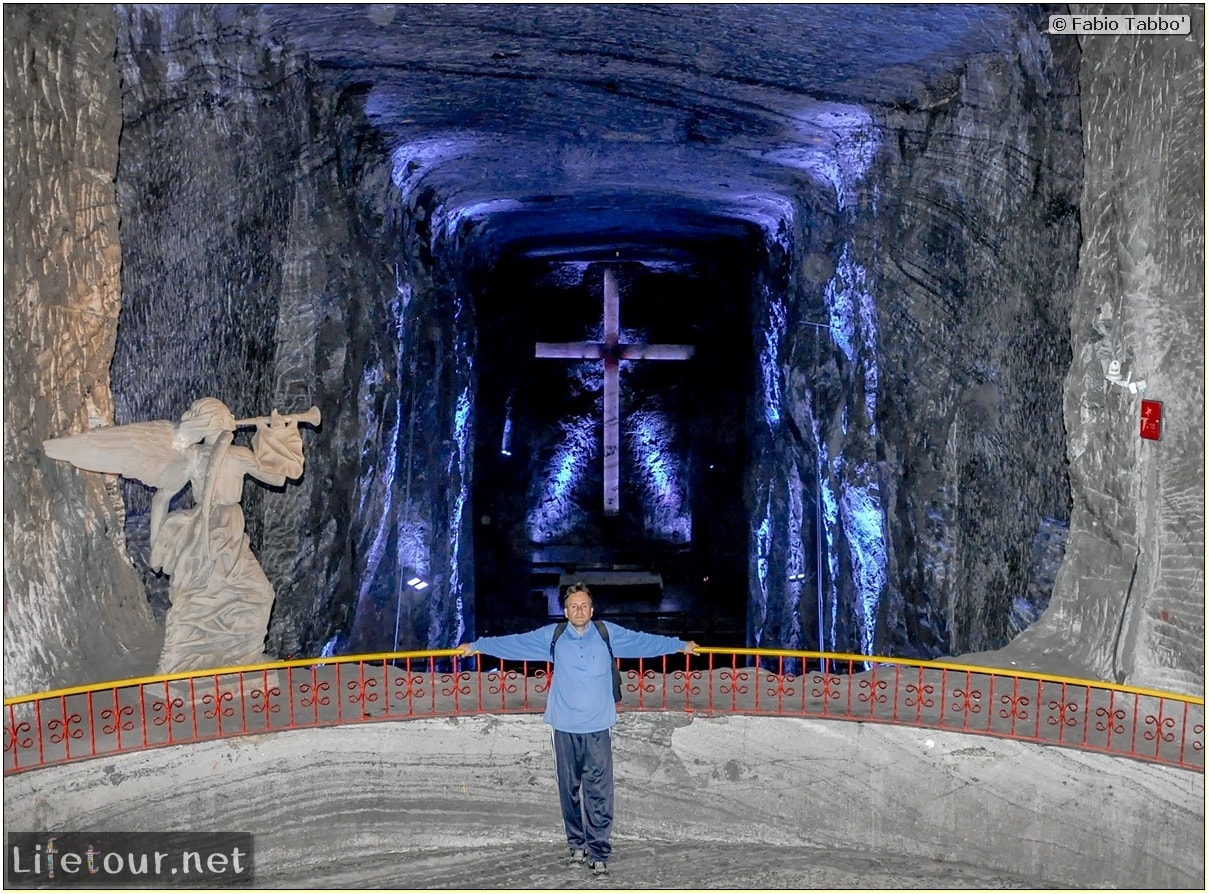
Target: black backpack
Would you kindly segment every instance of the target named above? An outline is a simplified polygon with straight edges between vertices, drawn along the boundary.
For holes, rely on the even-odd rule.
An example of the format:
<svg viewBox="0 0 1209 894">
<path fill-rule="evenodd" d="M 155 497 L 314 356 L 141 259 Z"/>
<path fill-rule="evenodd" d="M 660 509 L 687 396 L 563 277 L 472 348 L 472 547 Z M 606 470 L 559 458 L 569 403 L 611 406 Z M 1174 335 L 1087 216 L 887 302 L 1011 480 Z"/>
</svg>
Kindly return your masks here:
<svg viewBox="0 0 1209 894">
<path fill-rule="evenodd" d="M 593 623 L 604 642 L 609 653 L 612 672 L 613 690 L 613 695 L 615 703 L 622 701 L 621 676 L 612 650 L 608 632 L 604 622 L 599 620 L 594 620 Z M 569 625 L 567 621 L 562 621 L 557 624 L 552 637 L 550 649 L 550 663 L 554 665 L 554 645 Z"/>
</svg>

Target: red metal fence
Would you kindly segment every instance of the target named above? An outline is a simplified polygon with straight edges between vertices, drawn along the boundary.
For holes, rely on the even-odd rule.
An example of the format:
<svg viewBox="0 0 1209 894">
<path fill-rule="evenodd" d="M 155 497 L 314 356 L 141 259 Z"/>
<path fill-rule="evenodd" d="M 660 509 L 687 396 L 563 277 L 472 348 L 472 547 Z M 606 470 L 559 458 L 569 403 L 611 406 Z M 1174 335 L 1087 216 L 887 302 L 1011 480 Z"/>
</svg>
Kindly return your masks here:
<svg viewBox="0 0 1209 894">
<path fill-rule="evenodd" d="M 1204 698 L 1084 680 L 947 663 L 818 652 L 702 648 L 697 655 L 623 662 L 623 710 L 680 711 L 702 715 L 749 714 L 884 723 L 968 733 L 1076 748 L 1204 772 Z M 551 677 L 548 663 L 507 662 L 482 656 L 463 660 L 455 649 L 302 660 L 112 682 L 5 699 L 4 773 L 117 753 L 244 735 L 365 722 L 462 715 L 541 712 Z"/>
</svg>

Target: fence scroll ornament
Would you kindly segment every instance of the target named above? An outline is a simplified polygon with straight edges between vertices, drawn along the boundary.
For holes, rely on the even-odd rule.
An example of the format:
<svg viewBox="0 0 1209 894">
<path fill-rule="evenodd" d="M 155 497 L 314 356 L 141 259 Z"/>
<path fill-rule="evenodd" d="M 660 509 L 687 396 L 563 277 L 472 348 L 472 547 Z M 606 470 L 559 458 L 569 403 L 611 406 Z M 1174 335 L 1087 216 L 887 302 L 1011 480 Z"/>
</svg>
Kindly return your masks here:
<svg viewBox="0 0 1209 894">
<path fill-rule="evenodd" d="M 703 647 L 681 664 L 666 656 L 623 670 L 623 711 L 674 711 L 705 717 L 737 714 L 885 724 L 979 735 L 1126 757 L 1204 774 L 1204 698 L 1066 677 L 902 658 Z M 551 677 L 548 663 L 519 662 L 461 663 L 458 649 L 265 662 L 255 666 L 167 674 L 6 698 L 3 743 L 6 774 L 67 762 L 162 746 L 185 745 L 219 738 L 362 723 L 485 714 L 540 714 L 546 706 Z M 802 658 L 826 664 L 828 671 L 803 668 Z"/>
<path fill-rule="evenodd" d="M 165 619 L 165 638 L 157 673 L 166 673 L 253 663 L 263 660 L 263 645 L 275 592 L 249 547 L 240 503 L 245 475 L 276 487 L 302 476 L 304 463 L 299 422 L 318 426 L 322 418 L 317 406 L 302 414 L 282 415 L 275 410 L 267 417 L 237 420 L 223 402 L 209 396 L 195 401 L 177 423 L 161 420 L 99 428 L 84 433 L 43 441 L 44 451 L 53 459 L 69 462 L 83 470 L 122 475 L 155 488 L 150 515 L 151 567 L 168 575 L 171 606 Z M 186 486 L 191 487 L 194 507 L 170 510 L 169 503 Z M 235 430 L 255 427 L 250 448 L 233 444 Z"/>
</svg>

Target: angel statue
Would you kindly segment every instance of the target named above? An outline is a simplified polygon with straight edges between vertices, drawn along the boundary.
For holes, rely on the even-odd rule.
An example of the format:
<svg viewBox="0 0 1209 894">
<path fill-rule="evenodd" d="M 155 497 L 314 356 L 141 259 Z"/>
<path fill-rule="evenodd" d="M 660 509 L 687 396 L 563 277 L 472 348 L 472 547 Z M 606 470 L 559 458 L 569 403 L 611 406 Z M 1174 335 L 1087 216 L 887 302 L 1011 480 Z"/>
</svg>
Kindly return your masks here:
<svg viewBox="0 0 1209 894">
<path fill-rule="evenodd" d="M 317 406 L 304 413 L 236 420 L 226 405 L 211 396 L 194 401 L 177 424 L 164 420 L 113 426 L 43 442 L 46 455 L 89 471 L 120 474 L 157 489 L 151 501 L 150 527 L 151 567 L 169 576 L 170 607 L 165 620 L 165 637 L 157 672 L 166 673 L 261 662 L 274 590 L 250 548 L 240 502 L 245 474 L 275 487 L 300 477 L 304 466 L 299 422 L 319 425 L 321 417 Z M 190 484 L 195 506 L 169 511 L 170 500 Z M 250 448 L 232 444 L 237 428 L 256 427 Z"/>
</svg>

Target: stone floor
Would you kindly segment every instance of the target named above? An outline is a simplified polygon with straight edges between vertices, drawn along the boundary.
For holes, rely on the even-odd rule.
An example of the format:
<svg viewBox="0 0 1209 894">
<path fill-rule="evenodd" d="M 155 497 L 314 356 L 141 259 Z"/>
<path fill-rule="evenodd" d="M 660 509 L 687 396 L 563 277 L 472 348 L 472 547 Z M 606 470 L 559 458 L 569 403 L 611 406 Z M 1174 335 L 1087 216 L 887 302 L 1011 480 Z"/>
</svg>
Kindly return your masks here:
<svg viewBox="0 0 1209 894">
<path fill-rule="evenodd" d="M 538 717 L 524 715 L 421 719 L 254 735 L 108 756 L 5 776 L 4 830 L 241 831 L 254 835 L 255 886 L 262 888 L 448 889 L 870 889 L 1201 888 L 1204 884 L 1204 774 L 1115 757 L 980 736 L 879 724 L 749 716 L 707 717 L 638 712 L 623 714 L 613 734 L 617 803 L 609 877 L 600 879 L 567 863 L 551 763 L 549 730 Z"/>
<path fill-rule="evenodd" d="M 701 842 L 632 841 L 617 839 L 608 877 L 595 877 L 586 867 L 568 865 L 562 850 L 548 844 L 488 846 L 470 851 L 450 848 L 416 852 L 404 851 L 356 860 L 355 865 L 333 864 L 257 875 L 257 888 L 457 889 L 461 890 L 500 889 L 767 889 L 1039 889 L 1038 882 L 966 864 L 857 851 Z"/>
</svg>

